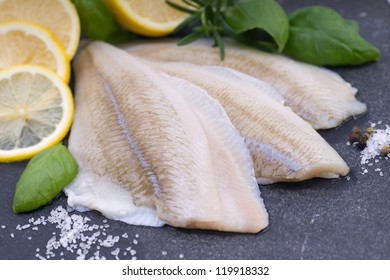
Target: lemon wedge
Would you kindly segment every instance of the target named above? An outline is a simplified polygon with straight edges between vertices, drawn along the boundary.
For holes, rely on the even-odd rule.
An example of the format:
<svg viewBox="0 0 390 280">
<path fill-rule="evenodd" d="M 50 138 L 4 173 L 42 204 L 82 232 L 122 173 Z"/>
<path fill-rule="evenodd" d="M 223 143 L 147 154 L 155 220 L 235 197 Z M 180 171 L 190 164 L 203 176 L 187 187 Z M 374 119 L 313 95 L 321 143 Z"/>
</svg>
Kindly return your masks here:
<svg viewBox="0 0 390 280">
<path fill-rule="evenodd" d="M 69 81 L 70 73 L 70 63 L 67 55 L 61 44 L 52 34 L 42 27 L 30 23 L 20 22 L 11 22 L 4 24 L 0 24 L 0 46 L 2 46 L 2 50 L 0 53 L 0 70 L 12 66 L 23 64 L 31 64 L 46 67 L 57 73 L 66 83 Z"/>
<path fill-rule="evenodd" d="M 74 106 L 72 94 L 68 86 L 53 72 L 43 67 L 27 65 L 13 67 L 0 71 L 0 162 L 11 162 L 29 159 L 34 155 L 43 150 L 60 142 L 66 135 L 70 128 L 74 113 Z"/>
<path fill-rule="evenodd" d="M 51 31 L 56 36 L 63 46 L 69 58 L 72 59 L 77 49 L 80 37 L 80 24 L 77 12 L 71 1 L 67 0 L 0 0 L 0 24 L 9 21 L 22 21 L 34 23 L 44 27 Z"/>
<path fill-rule="evenodd" d="M 158 37 L 167 35 L 173 32 L 173 31 L 188 15 L 175 9 L 168 5 L 165 0 L 105 0 L 106 5 L 115 15 L 119 23 L 129 30 L 137 34 L 152 37 Z M 171 2 L 176 2 L 179 4 L 184 4 L 179 0 L 175 0 Z"/>
</svg>

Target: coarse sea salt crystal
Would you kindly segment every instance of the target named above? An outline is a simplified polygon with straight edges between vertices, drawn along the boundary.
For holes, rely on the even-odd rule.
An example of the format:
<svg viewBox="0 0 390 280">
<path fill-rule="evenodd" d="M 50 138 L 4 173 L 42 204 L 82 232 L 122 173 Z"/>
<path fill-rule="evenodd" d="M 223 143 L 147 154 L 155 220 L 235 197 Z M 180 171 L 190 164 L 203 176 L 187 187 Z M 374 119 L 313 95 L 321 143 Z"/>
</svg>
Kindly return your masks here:
<svg viewBox="0 0 390 280">
<path fill-rule="evenodd" d="M 111 254 L 115 256 L 118 256 L 120 252 L 120 248 L 117 248 L 113 251 L 111 251 Z"/>
</svg>

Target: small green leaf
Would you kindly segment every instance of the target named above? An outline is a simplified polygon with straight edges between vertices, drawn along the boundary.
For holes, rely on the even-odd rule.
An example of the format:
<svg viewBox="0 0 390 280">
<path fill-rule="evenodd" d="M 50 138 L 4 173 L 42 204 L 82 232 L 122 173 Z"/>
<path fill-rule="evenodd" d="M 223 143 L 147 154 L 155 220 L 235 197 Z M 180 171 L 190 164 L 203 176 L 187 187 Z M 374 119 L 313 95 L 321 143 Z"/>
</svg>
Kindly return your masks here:
<svg viewBox="0 0 390 280">
<path fill-rule="evenodd" d="M 275 41 L 279 51 L 282 51 L 288 39 L 289 31 L 289 23 L 288 18 L 282 7 L 274 0 L 242 0 L 235 5 L 227 9 L 224 13 L 224 17 L 225 21 L 233 31 L 242 35 L 245 32 L 253 30 L 263 30 L 269 34 L 273 39 Z"/>
<path fill-rule="evenodd" d="M 135 36 L 122 28 L 116 21 L 114 16 L 106 7 L 101 0 L 72 0 L 72 1 L 76 8 L 80 19 L 81 31 L 84 35 L 91 39 L 97 40 L 101 40 L 106 41 L 112 43 L 120 43 L 130 39 Z"/>
<path fill-rule="evenodd" d="M 32 158 L 17 183 L 13 203 L 13 212 L 18 213 L 25 212 L 34 210 L 48 203 L 58 195 L 66 185 L 70 183 L 76 176 L 78 172 L 78 166 L 76 161 L 65 146 L 59 144 L 41 152 Z"/>
<path fill-rule="evenodd" d="M 349 20 L 345 20 L 335 11 L 329 8 L 320 6 L 313 6 L 300 9 L 291 14 L 290 19 L 290 35 L 284 51 L 286 54 L 299 60 L 316 65 L 330 65 L 334 66 L 341 65 L 355 65 L 378 60 L 380 56 L 380 51 L 365 40 L 359 34 L 359 29 L 356 22 Z"/>
</svg>

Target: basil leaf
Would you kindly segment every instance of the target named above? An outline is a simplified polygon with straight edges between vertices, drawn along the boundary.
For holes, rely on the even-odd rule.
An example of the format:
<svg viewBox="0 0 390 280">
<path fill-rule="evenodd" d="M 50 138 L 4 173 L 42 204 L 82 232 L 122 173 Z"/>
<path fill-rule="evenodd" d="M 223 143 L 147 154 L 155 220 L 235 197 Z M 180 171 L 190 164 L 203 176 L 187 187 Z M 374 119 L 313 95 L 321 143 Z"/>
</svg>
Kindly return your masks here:
<svg viewBox="0 0 390 280">
<path fill-rule="evenodd" d="M 84 35 L 91 39 L 97 40 L 101 40 L 106 41 L 112 43 L 121 43 L 134 37 L 134 35 L 125 30 L 117 23 L 113 14 L 109 11 L 101 0 L 72 0 L 72 1 L 76 8 L 80 19 L 81 31 Z"/>
<path fill-rule="evenodd" d="M 365 40 L 359 34 L 359 29 L 357 23 L 349 20 L 345 20 L 335 11 L 329 8 L 318 6 L 313 6 L 297 10 L 290 15 L 290 35 L 284 51 L 286 54 L 299 60 L 316 65 L 327 65 L 331 66 L 344 65 L 356 65 L 380 59 L 380 51 Z"/>
<path fill-rule="evenodd" d="M 288 39 L 289 31 L 289 23 L 288 18 L 282 7 L 274 0 L 242 0 L 235 5 L 227 9 L 224 13 L 224 18 L 230 29 L 237 33 L 239 33 L 245 37 L 244 32 L 256 30 L 264 30 L 275 42 L 279 51 L 282 51 Z"/>
<path fill-rule="evenodd" d="M 30 160 L 17 183 L 13 203 L 13 212 L 18 213 L 25 212 L 34 210 L 48 203 L 58 195 L 66 185 L 70 183 L 76 176 L 78 172 L 78 166 L 76 161 L 65 146 L 58 144 L 39 153 Z"/>
</svg>

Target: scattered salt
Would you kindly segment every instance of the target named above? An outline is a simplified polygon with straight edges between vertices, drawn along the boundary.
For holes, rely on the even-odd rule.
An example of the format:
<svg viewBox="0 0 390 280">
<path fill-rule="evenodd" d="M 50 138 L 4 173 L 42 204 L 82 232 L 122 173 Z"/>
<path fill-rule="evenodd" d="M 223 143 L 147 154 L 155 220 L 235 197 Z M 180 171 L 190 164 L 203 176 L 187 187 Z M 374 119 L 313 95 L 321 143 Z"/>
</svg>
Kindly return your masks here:
<svg viewBox="0 0 390 280">
<path fill-rule="evenodd" d="M 162 251 L 162 255 L 166 256 L 167 254 L 167 252 L 166 251 Z"/>
<path fill-rule="evenodd" d="M 371 136 L 366 142 L 367 145 L 365 149 L 361 151 L 361 163 L 362 165 L 369 164 L 373 161 L 376 163 L 380 162 L 379 161 L 378 156 L 380 156 L 382 148 L 386 145 L 390 144 L 390 126 L 386 125 L 387 126 L 383 129 L 375 129 L 372 135 Z M 371 127 L 375 127 L 376 125 L 375 123 L 371 123 Z M 379 121 L 378 123 L 379 125 L 383 122 Z"/>
<path fill-rule="evenodd" d="M 72 208 L 66 208 L 59 206 L 53 209 L 48 217 L 43 216 L 36 218 L 30 218 L 27 224 L 23 225 L 17 224 L 16 230 L 38 231 L 40 226 L 48 224 L 54 225 L 59 231 L 52 232 L 52 236 L 47 242 L 44 250 L 45 254 L 40 254 L 41 248 L 35 248 L 35 257 L 44 260 L 54 258 L 58 255 L 64 257 L 64 251 L 67 251 L 67 255 L 72 254 L 76 254 L 75 258 L 80 260 L 87 259 L 103 260 L 107 258 L 101 255 L 100 247 L 111 248 L 120 241 L 120 237 L 103 232 L 110 227 L 106 218 L 103 221 L 104 225 L 92 224 L 90 219 L 81 215 L 71 214 Z M 115 259 L 119 260 L 120 254 L 126 256 L 128 252 L 122 252 L 118 246 L 115 250 L 111 251 L 111 255 L 115 256 Z M 130 247 L 125 249 L 130 252 L 132 259 L 136 259 L 136 251 Z M 121 235 L 124 238 L 128 238 L 128 232 Z M 28 240 L 33 239 L 32 235 L 27 237 Z M 132 243 L 137 244 L 138 242 L 135 238 Z M 11 238 L 15 237 L 14 233 L 10 233 Z M 1 228 L 6 228 L 6 225 L 1 225 Z M 138 238 L 138 234 L 134 234 Z"/>
<path fill-rule="evenodd" d="M 183 254 L 179 254 L 179 258 L 183 259 L 182 258 L 185 256 Z"/>
<path fill-rule="evenodd" d="M 113 247 L 119 240 L 119 236 L 117 236 L 113 237 L 112 235 L 108 235 L 106 239 L 100 242 L 100 245 L 104 247 Z"/>
</svg>

